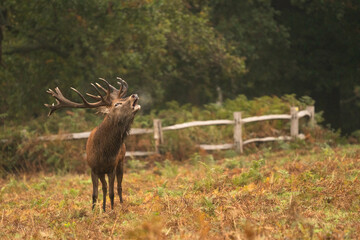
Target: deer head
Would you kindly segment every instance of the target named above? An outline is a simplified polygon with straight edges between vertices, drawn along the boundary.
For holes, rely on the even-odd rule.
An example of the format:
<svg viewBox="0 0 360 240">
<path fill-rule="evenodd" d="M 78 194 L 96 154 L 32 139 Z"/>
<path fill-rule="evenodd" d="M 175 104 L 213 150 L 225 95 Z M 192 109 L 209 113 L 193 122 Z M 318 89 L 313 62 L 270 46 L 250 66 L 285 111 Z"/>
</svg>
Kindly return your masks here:
<svg viewBox="0 0 360 240">
<path fill-rule="evenodd" d="M 50 109 L 49 116 L 55 111 L 62 108 L 97 108 L 99 112 L 106 114 L 109 116 L 117 118 L 119 120 L 129 118 L 133 118 L 137 111 L 141 109 L 141 107 L 138 103 L 139 98 L 137 94 L 133 94 L 128 97 L 125 97 L 128 88 L 128 84 L 122 79 L 118 77 L 118 83 L 120 86 L 119 90 L 110 84 L 103 78 L 98 78 L 106 84 L 106 88 L 99 84 L 100 83 L 91 84 L 95 89 L 98 95 L 93 95 L 87 92 L 86 95 L 97 101 L 95 102 L 88 102 L 85 98 L 79 91 L 74 88 L 70 88 L 77 93 L 82 100 L 82 103 L 74 102 L 64 97 L 62 93 L 58 87 L 56 87 L 54 92 L 51 88 L 47 92 L 55 98 L 57 103 L 52 105 L 46 104 L 44 105 Z M 102 95 L 99 88 L 105 93 L 105 96 Z"/>
</svg>

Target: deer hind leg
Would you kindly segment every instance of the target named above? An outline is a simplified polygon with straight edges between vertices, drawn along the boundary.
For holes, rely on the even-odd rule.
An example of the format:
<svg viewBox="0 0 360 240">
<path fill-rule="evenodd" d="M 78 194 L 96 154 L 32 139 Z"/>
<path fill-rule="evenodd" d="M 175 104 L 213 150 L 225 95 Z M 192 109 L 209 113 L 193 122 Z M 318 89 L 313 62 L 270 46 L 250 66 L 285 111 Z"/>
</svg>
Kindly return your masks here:
<svg viewBox="0 0 360 240">
<path fill-rule="evenodd" d="M 115 175 L 115 171 L 113 172 L 109 174 L 108 173 L 109 189 L 109 195 L 111 203 L 111 209 L 115 208 L 114 207 L 114 187 Z"/>
<path fill-rule="evenodd" d="M 99 177 L 102 184 L 103 198 L 103 210 L 105 213 L 106 205 L 107 189 L 107 183 L 105 177 L 105 175 L 103 175 L 99 176 Z"/>
<path fill-rule="evenodd" d="M 123 161 L 121 160 L 117 166 L 116 170 L 117 184 L 118 194 L 120 199 L 120 203 L 123 203 L 122 192 L 122 187 L 123 171 Z"/>
<path fill-rule="evenodd" d="M 93 190 L 92 201 L 93 201 L 92 206 L 93 211 L 94 209 L 97 201 L 98 195 L 98 177 L 92 170 L 91 173 L 91 177 L 93 186 Z"/>
</svg>

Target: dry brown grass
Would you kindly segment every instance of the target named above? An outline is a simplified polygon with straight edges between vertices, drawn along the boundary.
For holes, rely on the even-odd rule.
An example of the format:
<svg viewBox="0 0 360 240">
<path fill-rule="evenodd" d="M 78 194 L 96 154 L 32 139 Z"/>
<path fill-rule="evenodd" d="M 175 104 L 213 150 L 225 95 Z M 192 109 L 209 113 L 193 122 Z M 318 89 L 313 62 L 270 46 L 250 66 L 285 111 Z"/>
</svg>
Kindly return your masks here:
<svg viewBox="0 0 360 240">
<path fill-rule="evenodd" d="M 0 181 L 0 239 L 26 239 L 174 239 L 318 239 L 353 239 L 360 238 L 360 146 L 348 146 L 335 149 L 327 147 L 303 151 L 283 151 L 275 153 L 263 152 L 251 155 L 225 159 L 215 161 L 211 156 L 195 155 L 185 163 L 166 161 L 148 170 L 142 161 L 130 160 L 124 182 L 124 204 L 120 205 L 117 196 L 114 211 L 101 212 L 99 205 L 95 211 L 91 211 L 91 181 L 89 175 L 50 175 L 42 174 L 10 178 Z"/>
</svg>

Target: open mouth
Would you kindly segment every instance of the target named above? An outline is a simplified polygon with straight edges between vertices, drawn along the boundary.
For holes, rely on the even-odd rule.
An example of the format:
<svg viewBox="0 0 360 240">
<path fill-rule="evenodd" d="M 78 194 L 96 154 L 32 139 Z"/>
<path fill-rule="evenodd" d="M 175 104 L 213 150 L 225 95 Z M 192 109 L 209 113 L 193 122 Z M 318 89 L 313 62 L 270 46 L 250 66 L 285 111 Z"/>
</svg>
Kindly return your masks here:
<svg viewBox="0 0 360 240">
<path fill-rule="evenodd" d="M 137 105 L 138 99 L 139 98 L 135 99 L 132 105 L 133 108 Z"/>
<path fill-rule="evenodd" d="M 137 111 L 141 109 L 141 107 L 142 106 L 138 105 L 138 102 L 139 98 L 136 98 L 133 103 L 132 106 L 133 111 Z"/>
</svg>

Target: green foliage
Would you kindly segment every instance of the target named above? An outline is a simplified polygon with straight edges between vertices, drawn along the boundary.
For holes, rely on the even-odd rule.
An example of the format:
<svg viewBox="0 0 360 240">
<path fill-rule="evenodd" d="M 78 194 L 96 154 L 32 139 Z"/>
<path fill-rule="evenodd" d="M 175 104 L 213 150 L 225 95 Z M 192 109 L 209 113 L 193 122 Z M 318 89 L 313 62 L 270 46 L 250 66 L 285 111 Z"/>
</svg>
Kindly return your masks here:
<svg viewBox="0 0 360 240">
<path fill-rule="evenodd" d="M 211 17 L 216 29 L 234 46 L 232 50 L 235 55 L 245 57 L 246 61 L 247 73 L 238 84 L 238 89 L 252 97 L 270 94 L 276 94 L 280 95 L 284 93 L 289 92 L 286 80 L 289 77 L 286 71 L 292 71 L 291 60 L 284 58 L 291 45 L 289 30 L 287 26 L 277 20 L 283 13 L 276 9 L 276 5 L 269 0 L 240 1 L 234 0 L 221 1 L 217 0 L 209 3 L 212 12 Z M 297 91 L 293 87 L 291 92 Z"/>
<path fill-rule="evenodd" d="M 229 169 L 240 168 L 242 167 L 243 163 L 241 160 L 240 162 L 238 158 L 232 158 L 230 159 L 225 159 L 225 167 Z"/>
<path fill-rule="evenodd" d="M 132 172 L 137 172 L 143 169 L 145 169 L 146 165 L 145 162 L 137 159 L 135 159 L 131 158 L 133 159 L 129 159 L 126 161 L 127 169 L 128 169 Z"/>
<path fill-rule="evenodd" d="M 159 170 L 161 174 L 162 175 L 167 176 L 165 177 L 171 178 L 175 177 L 178 173 L 178 167 L 173 163 L 168 160 L 166 160 L 162 163 L 159 162 L 155 162 L 155 164 Z"/>
<path fill-rule="evenodd" d="M 204 212 L 208 214 L 210 216 L 215 216 L 216 205 L 214 204 L 213 199 L 214 198 L 208 197 L 203 197 L 201 201 L 201 205 Z"/>
<path fill-rule="evenodd" d="M 3 47 L 2 66 L 0 67 L 1 95 L 7 97 L 1 98 L 0 107 L 1 112 L 13 118 L 25 119 L 29 116 L 43 115 L 45 111 L 41 103 L 54 101 L 44 92 L 49 88 L 60 87 L 65 95 L 76 99 L 76 95 L 69 90 L 70 85 L 85 91 L 90 89 L 89 81 L 94 81 L 99 77 L 112 77 L 120 75 L 130 83 L 131 90 L 136 89 L 144 98 L 143 110 L 161 104 L 165 100 L 177 99 L 182 102 L 204 103 L 214 99 L 216 95 L 214 84 L 229 88 L 236 87 L 233 83 L 244 71 L 244 60 L 229 53 L 230 46 L 220 37 L 209 23 L 209 17 L 207 11 L 197 14 L 192 13 L 181 0 L 161 1 L 130 1 L 124 2 L 92 1 L 52 1 L 42 0 L 30 3 L 23 0 L 5 0 L 0 5 L 0 24 L 4 37 L 0 41 Z"/>
<path fill-rule="evenodd" d="M 223 171 L 224 170 L 220 167 L 215 165 L 215 163 L 213 160 L 212 155 L 211 157 L 207 156 L 204 160 L 206 161 L 201 161 L 199 162 L 201 167 L 200 169 L 204 169 L 205 171 L 204 172 L 205 174 L 202 179 L 195 182 L 193 188 L 194 191 L 201 191 L 199 192 L 208 191 L 218 188 L 219 187 L 219 183 L 223 177 L 223 176 L 219 177 Z M 209 163 L 209 159 L 211 159 L 210 161 Z"/>
<path fill-rule="evenodd" d="M 71 171 L 79 172 L 83 172 L 85 168 L 84 154 L 85 146 L 85 141 L 67 142 L 61 142 L 57 141 L 53 142 L 42 142 L 37 139 L 38 136 L 30 133 L 28 138 L 22 137 L 9 137 L 6 142 L 1 143 L 0 162 L 0 176 L 6 175 L 9 172 L 38 171 L 53 171 L 59 173 L 63 173 Z"/>
<path fill-rule="evenodd" d="M 71 171 L 76 171 L 84 172 L 86 168 L 84 159 L 85 149 L 85 140 L 44 142 L 36 138 L 42 135 L 59 134 L 63 133 L 89 131 L 98 125 L 102 120 L 102 116 L 96 116 L 92 111 L 78 110 L 54 113 L 51 117 L 45 117 L 29 120 L 26 126 L 5 123 L 6 128 L 1 133 L 0 137 L 9 140 L 0 144 L 0 174 L 4 175 L 8 172 L 16 171 L 41 170 L 63 173 Z M 232 100 L 226 100 L 222 106 L 214 104 L 208 104 L 201 108 L 188 104 L 182 105 L 173 101 L 166 104 L 167 108 L 159 110 L 153 110 L 149 115 L 141 114 L 135 118 L 133 127 L 152 128 L 153 118 L 161 118 L 163 127 L 179 123 L 200 120 L 233 119 L 233 111 L 242 111 L 243 117 L 271 114 L 288 114 L 290 106 L 299 106 L 300 110 L 304 109 L 307 103 L 312 103 L 311 99 L 307 97 L 297 98 L 293 95 L 286 95 L 282 97 L 264 97 L 248 100 L 243 94 Z M 165 132 L 164 137 L 165 142 L 160 148 L 161 152 L 170 158 L 181 160 L 190 158 L 193 165 L 197 166 L 201 162 L 211 166 L 215 161 L 212 155 L 197 154 L 199 144 L 216 144 L 233 142 L 233 125 L 219 126 L 197 127 L 174 131 Z M 289 122 L 277 120 L 248 124 L 243 128 L 243 139 L 289 134 Z M 324 130 L 319 127 L 314 130 L 304 129 L 305 133 L 310 134 L 321 144 L 336 145 L 339 141 L 339 134 Z M 154 151 L 151 135 L 142 135 L 137 137 L 128 137 L 127 146 L 129 151 L 138 150 Z M 308 143 L 304 141 L 296 141 L 291 143 L 280 142 L 279 148 L 286 149 L 296 149 L 301 148 L 305 149 Z M 130 159 L 127 164 L 131 172 L 139 169 L 144 169 L 147 165 L 136 159 Z M 161 173 L 175 176 L 177 172 L 167 162 L 158 166 Z M 233 150 L 222 153 L 228 158 L 229 168 L 236 167 L 231 161 L 237 154 Z M 246 147 L 247 151 L 253 151 L 251 145 Z M 300 126 L 306 125 L 306 120 Z"/>
<path fill-rule="evenodd" d="M 351 136 L 355 139 L 356 139 L 357 142 L 360 143 L 360 130 L 357 130 L 353 132 L 352 131 Z"/>
<path fill-rule="evenodd" d="M 194 166 L 197 166 L 201 160 L 201 155 L 197 152 L 193 153 L 190 157 L 190 164 Z"/>
<path fill-rule="evenodd" d="M 237 84 L 237 89 L 251 98 L 270 94 L 281 95 L 285 93 L 295 93 L 299 95 L 309 95 L 317 101 L 317 110 L 325 110 L 325 119 L 336 129 L 341 127 L 347 134 L 359 128 L 358 121 L 360 106 L 359 76 L 360 36 L 358 32 L 360 20 L 360 2 L 356 0 L 323 1 L 319 0 L 306 1 L 302 0 L 284 1 L 257 0 L 247 1 L 227 0 L 203 1 L 189 0 L 194 11 L 199 12 L 210 8 L 211 21 L 215 28 L 233 47 L 231 53 L 237 56 L 245 57 L 247 72 Z M 347 36 L 344 40 L 343 36 Z"/>
<path fill-rule="evenodd" d="M 244 186 L 252 182 L 255 182 L 261 180 L 263 177 L 260 171 L 261 165 L 262 167 L 265 163 L 265 161 L 264 159 L 260 159 L 258 160 L 254 160 L 252 163 L 252 165 L 247 172 L 241 173 L 240 175 L 233 178 L 233 184 L 237 186 Z"/>
<path fill-rule="evenodd" d="M 342 128 L 344 134 L 358 130 L 358 119 L 360 108 L 359 63 L 360 56 L 359 15 L 359 0 L 322 1 L 318 0 L 308 1 L 299 0 L 285 1 L 255 0 L 248 1 L 228 0 L 201 1 L 197 0 L 139 0 L 119 1 L 91 0 L 87 1 L 71 0 L 39 0 L 30 2 L 25 0 L 3 0 L 0 4 L 0 118 L 0 122 L 26 122 L 30 119 L 44 116 L 46 112 L 43 104 L 54 100 L 44 92 L 49 88 L 60 87 L 66 97 L 78 99 L 75 93 L 68 88 L 72 86 L 82 91 L 92 91 L 88 81 L 95 81 L 98 77 L 113 78 L 120 75 L 130 83 L 130 92 L 137 92 L 141 96 L 143 110 L 147 113 L 170 107 L 183 107 L 172 102 L 167 106 L 163 103 L 175 100 L 182 104 L 190 103 L 196 106 L 209 104 L 208 111 L 218 111 L 226 118 L 227 113 L 209 103 L 234 98 L 240 94 L 252 98 L 267 95 L 283 95 L 287 93 L 311 96 L 300 101 L 311 105 L 314 98 L 317 103 L 317 111 L 323 110 L 325 119 L 335 129 Z M 150 119 L 143 119 L 141 125 L 151 125 Z M 50 128 L 57 128 L 56 124 Z"/>
</svg>

